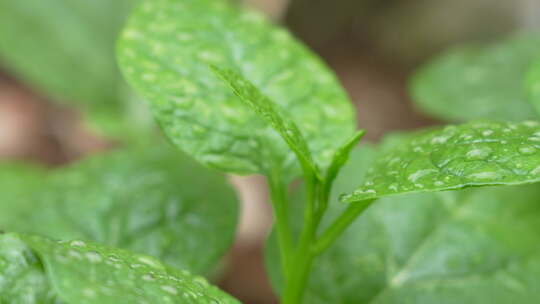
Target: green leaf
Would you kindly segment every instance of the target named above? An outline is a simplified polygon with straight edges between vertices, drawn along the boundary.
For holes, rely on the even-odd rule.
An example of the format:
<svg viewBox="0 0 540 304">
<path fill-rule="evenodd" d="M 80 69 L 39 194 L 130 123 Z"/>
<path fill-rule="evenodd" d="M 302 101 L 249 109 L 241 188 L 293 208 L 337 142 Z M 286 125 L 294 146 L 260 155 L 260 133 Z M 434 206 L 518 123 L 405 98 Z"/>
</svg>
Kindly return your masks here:
<svg viewBox="0 0 540 304">
<path fill-rule="evenodd" d="M 116 64 L 114 53 L 114 44 L 119 31 L 130 9 L 138 0 L 95 0 L 91 1 L 69 0 L 2 0 L 0 4 L 0 57 L 3 65 L 23 81 L 55 100 L 78 106 L 89 115 L 91 126 L 110 135 L 121 135 L 141 126 L 141 119 L 144 115 L 139 102 L 135 103 L 134 97 L 123 81 Z M 137 119 L 137 123 L 132 123 L 127 127 L 124 119 Z"/>
<path fill-rule="evenodd" d="M 520 34 L 508 38 L 500 42 L 487 45 L 472 45 L 454 49 L 438 57 L 420 69 L 415 75 L 411 83 L 411 93 L 414 100 L 421 110 L 437 118 L 452 121 L 464 121 L 478 119 L 496 119 L 518 121 L 538 118 L 527 98 L 523 86 L 527 69 L 540 52 L 540 40 L 537 34 Z"/>
<path fill-rule="evenodd" d="M 146 0 L 133 14 L 119 42 L 119 59 L 121 67 L 130 83 L 150 101 L 156 116 L 162 127 L 175 144 L 204 164 L 230 172 L 245 174 L 266 172 L 273 167 L 290 168 L 297 167 L 294 154 L 278 134 L 240 100 L 208 67 L 212 65 L 234 70 L 254 84 L 266 96 L 277 103 L 298 127 L 306 140 L 316 162 L 324 169 L 328 166 L 334 150 L 352 134 L 355 125 L 353 111 L 348 98 L 335 77 L 317 57 L 299 43 L 286 31 L 270 24 L 258 13 L 229 6 L 222 0 Z"/>
<path fill-rule="evenodd" d="M 192 275 L 188 272 L 173 269 L 153 258 L 123 250 L 78 240 L 70 241 L 55 241 L 34 235 L 21 235 L 12 235 L 22 240 L 35 251 L 44 265 L 47 276 L 55 292 L 61 300 L 67 303 L 95 304 L 138 303 L 186 303 L 195 304 L 240 303 L 215 287 L 209 285 L 205 279 Z M 12 284 L 21 284 L 17 278 L 13 278 Z"/>
<path fill-rule="evenodd" d="M 527 74 L 526 83 L 526 89 L 530 101 L 536 110 L 537 114 L 540 114 L 540 57 L 538 57 L 530 67 Z"/>
<path fill-rule="evenodd" d="M 420 193 L 382 198 L 367 209 L 339 239 L 335 244 L 314 261 L 314 269 L 310 278 L 304 303 L 314 304 L 337 303 L 399 304 L 404 303 L 427 304 L 489 303 L 498 304 L 516 303 L 533 304 L 540 300 L 538 289 L 540 273 L 540 248 L 537 243 L 540 226 L 540 188 L 535 185 L 475 188 L 458 191 L 433 193 Z M 366 147 L 353 151 L 351 160 L 344 168 L 336 181 L 334 195 L 351 190 L 353 186 L 351 180 L 362 180 L 366 166 L 378 155 L 379 151 Z M 266 260 L 273 284 L 278 291 L 281 287 L 281 279 L 278 266 L 279 258 L 274 241 L 270 239 L 266 251 Z M 332 204 L 322 226 L 326 226 L 346 207 L 342 204 Z M 301 204 L 295 199 L 291 216 L 291 226 L 296 227 L 294 219 L 301 215 Z"/>
<path fill-rule="evenodd" d="M 362 184 L 351 194 L 343 196 L 343 201 L 352 202 L 411 192 L 418 192 L 450 190 L 474 186 L 503 185 L 533 183 L 540 180 L 540 123 L 532 121 L 516 123 L 480 121 L 459 125 L 452 125 L 438 130 L 422 133 L 390 148 L 375 159 Z"/>
<path fill-rule="evenodd" d="M 358 144 L 362 138 L 366 134 L 365 130 L 360 130 L 355 133 L 347 142 L 336 151 L 333 157 L 327 173 L 327 176 L 325 180 L 328 184 L 332 184 L 342 168 L 349 160 L 351 152 Z"/>
<path fill-rule="evenodd" d="M 224 82 L 228 84 L 236 95 L 270 125 L 274 130 L 278 132 L 285 141 L 289 147 L 296 155 L 305 171 L 310 172 L 318 176 L 319 172 L 317 165 L 313 161 L 309 148 L 303 136 L 295 123 L 285 116 L 280 108 L 272 101 L 258 90 L 254 85 L 237 73 L 229 69 L 221 69 L 217 67 L 211 67 L 214 71 Z"/>
<path fill-rule="evenodd" d="M 31 201 L 27 199 L 29 192 L 41 185 L 46 177 L 46 172 L 44 168 L 34 164 L 21 163 L 13 162 L 14 163 L 0 161 L 0 218 L 6 214 L 19 212 L 16 210 L 24 210 L 30 208 Z M 0 226 L 0 231 L 4 228 Z M 14 202 L 19 202 L 16 204 L 12 203 Z"/>
<path fill-rule="evenodd" d="M 43 267 L 41 263 L 35 255 L 21 240 L 14 236 L 9 234 L 0 234 L 0 303 L 21 304 L 49 304 L 58 303 L 55 294 L 52 290 L 49 282 L 44 273 Z"/>
<path fill-rule="evenodd" d="M 48 176 L 42 176 L 40 185 L 28 184 L 28 177 L 15 173 L 0 180 L 0 230 L 37 233 L 58 239 L 85 239 L 154 256 L 171 265 L 197 273 L 208 274 L 229 247 L 234 237 L 238 214 L 237 200 L 234 192 L 222 175 L 208 170 L 188 159 L 167 145 L 159 144 L 154 147 L 147 146 L 114 152 L 91 158 L 67 167 L 52 171 Z M 4 189 L 16 183 L 26 190 L 25 195 L 13 200 L 3 197 Z"/>
</svg>

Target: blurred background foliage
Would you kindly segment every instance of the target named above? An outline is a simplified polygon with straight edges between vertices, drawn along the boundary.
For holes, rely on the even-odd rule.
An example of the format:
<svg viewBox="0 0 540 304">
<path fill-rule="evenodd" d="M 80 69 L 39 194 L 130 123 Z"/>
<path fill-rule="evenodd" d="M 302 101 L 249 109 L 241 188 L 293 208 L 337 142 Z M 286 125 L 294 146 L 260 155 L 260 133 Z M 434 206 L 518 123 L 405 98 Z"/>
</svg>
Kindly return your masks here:
<svg viewBox="0 0 540 304">
<path fill-rule="evenodd" d="M 535 118 L 531 107 L 509 112 L 505 100 L 521 94 L 520 86 L 522 74 L 540 48 L 540 43 L 518 48 L 503 46 L 512 33 L 536 30 L 540 25 L 540 2 L 536 0 L 300 0 L 244 0 L 245 4 L 263 11 L 271 18 L 287 27 L 320 55 L 334 69 L 355 103 L 360 126 L 368 130 L 368 139 L 374 141 L 390 131 L 411 129 L 438 123 L 422 113 L 427 112 L 439 119 L 453 121 L 494 115 L 472 110 L 497 103 L 497 116 L 510 119 Z M 52 166 L 63 164 L 93 153 L 132 142 L 143 141 L 157 133 L 145 107 L 125 84 L 116 66 L 114 52 L 116 35 L 135 0 L 27 0 L 0 0 L 0 157 L 4 160 L 32 160 Z M 244 206 L 238 241 L 230 254 L 221 286 L 247 303 L 274 303 L 262 264 L 260 240 L 265 237 L 270 222 L 269 209 L 264 203 L 263 181 L 257 177 L 239 178 L 233 176 L 232 181 L 239 189 Z M 469 64 L 470 56 L 475 56 L 474 63 L 486 53 L 492 57 L 473 67 L 485 73 L 481 77 L 497 76 L 496 83 L 505 83 L 509 78 L 515 86 L 501 94 L 477 85 L 460 66 Z M 517 56 L 521 61 L 519 72 L 514 64 L 507 64 L 503 72 L 489 72 L 494 63 L 507 62 Z M 451 114 L 452 101 L 463 104 L 469 117 Z M 455 79 L 437 78 L 439 69 L 459 71 Z M 471 104 L 464 88 L 468 88 L 480 102 Z M 409 78 L 421 66 L 420 73 L 411 84 L 411 95 L 408 91 Z M 424 74 L 429 74 L 430 84 L 420 80 Z M 410 96 L 424 109 L 417 111 Z M 437 99 L 437 105 L 425 104 Z M 442 53 L 451 48 L 447 56 Z"/>
</svg>

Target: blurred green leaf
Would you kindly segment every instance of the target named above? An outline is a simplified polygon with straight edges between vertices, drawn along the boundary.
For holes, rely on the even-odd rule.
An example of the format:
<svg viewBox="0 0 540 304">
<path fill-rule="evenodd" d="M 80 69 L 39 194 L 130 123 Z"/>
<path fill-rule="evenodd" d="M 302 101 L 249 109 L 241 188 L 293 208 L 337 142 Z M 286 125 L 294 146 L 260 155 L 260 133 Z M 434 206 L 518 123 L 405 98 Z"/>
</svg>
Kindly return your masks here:
<svg viewBox="0 0 540 304">
<path fill-rule="evenodd" d="M 136 129 L 149 122 L 144 119 L 145 111 L 125 84 L 116 65 L 114 53 L 114 44 L 119 31 L 130 9 L 139 0 L 94 0 L 90 1 L 70 0 L 2 0 L 0 4 L 0 62 L 15 75 L 35 89 L 41 91 L 54 100 L 75 105 L 89 115 L 89 122 L 92 127 L 108 135 L 121 136 Z"/>
<path fill-rule="evenodd" d="M 536 110 L 537 114 L 540 114 L 540 52 L 538 58 L 530 65 L 527 76 L 525 84 L 529 99 L 532 104 Z"/>
<path fill-rule="evenodd" d="M 154 256 L 171 265 L 198 273 L 208 273 L 232 243 L 238 216 L 238 205 L 234 192 L 221 174 L 206 169 L 181 155 L 171 147 L 164 145 L 155 145 L 118 151 L 91 158 L 65 168 L 58 169 L 47 175 L 39 175 L 41 182 L 36 184 L 36 177 L 13 170 L 8 176 L 0 175 L 0 230 L 42 234 L 57 239 L 85 239 Z M 24 188 L 26 192 L 15 197 L 9 195 L 13 187 Z"/>
<path fill-rule="evenodd" d="M 349 138 L 354 130 L 354 113 L 348 98 L 335 77 L 317 57 L 299 43 L 286 31 L 270 24 L 260 14 L 250 11 L 237 9 L 220 0 L 148 0 L 135 10 L 119 42 L 119 59 L 121 67 L 131 84 L 149 100 L 162 127 L 175 144 L 205 164 L 225 171 L 243 174 L 266 172 L 279 161 L 280 167 L 288 169 L 296 165 L 294 155 L 275 131 L 240 101 L 223 82 L 214 75 L 209 66 L 214 65 L 234 70 L 250 81 L 267 96 L 278 104 L 298 126 L 307 141 L 316 161 L 324 168 L 328 165 L 335 149 Z"/>
<path fill-rule="evenodd" d="M 527 69 L 532 62 L 540 53 L 540 37 L 535 34 L 523 34 L 510 37 L 503 41 L 489 45 L 471 45 L 454 49 L 436 58 L 420 69 L 415 75 L 411 83 L 411 92 L 413 99 L 421 110 L 437 118 L 452 121 L 464 121 L 476 119 L 496 119 L 518 121 L 539 118 L 527 98 L 523 85 Z"/>
<path fill-rule="evenodd" d="M 458 189 L 475 186 L 525 184 L 540 181 L 540 123 L 533 121 L 517 123 L 480 121 L 457 125 L 452 125 L 433 131 L 420 133 L 407 139 L 380 153 L 374 161 L 361 185 L 353 192 L 344 196 L 343 201 L 353 202 L 412 192 L 427 192 Z"/>
<path fill-rule="evenodd" d="M 401 196 L 384 197 L 368 208 L 338 240 L 335 244 L 315 260 L 304 302 L 309 304 L 346 303 L 400 304 L 405 303 L 427 304 L 490 303 L 497 304 L 518 303 L 531 304 L 539 302 L 540 249 L 537 245 L 540 226 L 540 188 L 536 185 L 476 188 L 449 192 L 406 194 Z M 352 152 L 351 159 L 335 182 L 334 197 L 352 190 L 355 184 L 350 181 L 362 180 L 366 169 L 378 153 L 377 149 L 363 147 Z M 266 247 L 266 264 L 276 291 L 282 288 L 277 247 L 273 234 Z M 300 228 L 297 219 L 302 213 L 302 200 L 296 199 L 290 216 L 292 227 Z M 328 217 L 324 219 L 323 226 L 327 226 L 346 206 L 336 203 L 330 205 Z"/>
</svg>

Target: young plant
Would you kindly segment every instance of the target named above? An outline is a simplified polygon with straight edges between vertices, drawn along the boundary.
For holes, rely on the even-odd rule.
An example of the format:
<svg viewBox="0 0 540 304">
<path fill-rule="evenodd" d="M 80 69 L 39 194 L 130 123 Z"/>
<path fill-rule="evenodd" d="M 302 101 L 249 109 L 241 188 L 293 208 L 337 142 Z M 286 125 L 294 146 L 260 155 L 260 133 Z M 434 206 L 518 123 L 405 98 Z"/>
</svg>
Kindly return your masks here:
<svg viewBox="0 0 540 304">
<path fill-rule="evenodd" d="M 348 100 L 334 77 L 317 58 L 299 44 L 283 30 L 269 24 L 256 13 L 231 7 L 222 1 L 202 0 L 193 1 L 157 0 L 144 2 L 133 14 L 119 42 L 119 62 L 128 80 L 151 104 L 156 117 L 168 137 L 178 146 L 204 164 L 230 173 L 266 175 L 269 183 L 276 224 L 283 303 L 301 303 L 315 262 L 374 200 L 396 194 L 453 190 L 476 186 L 525 184 L 540 180 L 540 157 L 535 144 L 540 138 L 540 125 L 536 122 L 513 123 L 482 121 L 427 132 L 402 140 L 376 157 L 358 189 L 341 197 L 349 206 L 326 225 L 320 225 L 327 216 L 333 182 L 347 159 L 351 150 L 361 138 L 363 131 L 353 132 L 354 122 Z M 289 182 L 302 176 L 305 189 L 301 214 L 294 214 L 294 227 L 301 221 L 301 229 L 293 228 L 289 220 L 293 209 L 288 190 Z M 392 302 L 396 295 L 388 298 L 387 293 L 402 285 L 411 276 L 406 269 L 388 281 L 389 286 L 373 297 L 358 296 L 367 303 L 373 301 Z M 412 290 L 411 299 L 419 296 Z"/>
<path fill-rule="evenodd" d="M 472 118 L 505 119 L 513 122 L 482 120 L 386 138 L 380 145 L 355 148 L 365 132 L 355 130 L 354 114 L 350 101 L 334 76 L 320 60 L 284 30 L 269 23 L 257 13 L 230 5 L 224 0 L 145 0 L 133 13 L 118 43 L 119 64 L 130 84 L 147 99 L 163 131 L 176 146 L 206 166 L 237 174 L 261 174 L 267 177 L 276 226 L 266 245 L 266 261 L 271 279 L 284 304 L 363 303 L 538 303 L 540 251 L 536 244 L 540 227 L 539 188 L 535 183 L 540 180 L 540 123 L 533 121 L 515 122 L 536 118 L 529 103 L 540 104 L 538 64 L 530 66 L 538 47 L 536 39 L 517 39 L 474 56 L 450 55 L 420 71 L 412 83 L 417 101 L 429 112 L 464 122 Z M 20 76 L 51 95 L 80 102 L 95 123 L 105 124 L 109 134 L 134 138 L 127 147 L 52 171 L 29 165 L 7 164 L 0 167 L 0 228 L 8 233 L 0 234 L 0 303 L 239 303 L 191 272 L 209 276 L 215 272 L 217 261 L 232 241 L 238 211 L 234 195 L 221 176 L 191 162 L 159 140 L 148 139 L 149 132 L 127 128 L 132 118 L 122 84 L 113 65 L 80 83 L 81 90 L 65 85 L 72 77 L 72 65 L 62 65 L 57 79 L 44 77 L 37 69 L 50 69 L 51 48 L 33 57 L 4 46 L 0 50 Z M 118 1 L 120 15 L 108 10 L 107 1 L 94 1 L 91 5 L 65 0 L 61 2 L 86 18 L 69 19 L 73 28 L 87 29 L 83 20 L 101 20 L 102 12 L 109 12 L 105 28 L 117 28 L 122 15 L 132 3 Z M 31 5 L 7 0 L 0 5 L 22 17 L 31 18 Z M 78 57 L 77 35 L 66 35 L 59 48 Z M 108 35 L 93 56 L 102 56 L 102 62 L 113 62 L 108 51 L 113 41 Z M 493 62 L 500 63 L 514 82 L 494 78 Z M 19 42 L 8 26 L 0 28 L 0 41 Z M 521 102 L 510 104 L 488 89 L 496 83 L 506 98 Z M 75 60 L 79 71 L 94 69 L 88 62 Z M 44 22 L 43 31 L 58 33 L 55 23 Z M 522 63 L 513 65 L 499 60 L 502 54 Z M 301 188 L 289 187 L 296 179 L 302 179 Z M 114 104 L 112 113 L 101 102 Z M 459 80 L 469 89 L 462 94 Z M 469 59 L 476 65 L 471 73 Z M 453 99 L 463 106 L 453 107 Z"/>
</svg>

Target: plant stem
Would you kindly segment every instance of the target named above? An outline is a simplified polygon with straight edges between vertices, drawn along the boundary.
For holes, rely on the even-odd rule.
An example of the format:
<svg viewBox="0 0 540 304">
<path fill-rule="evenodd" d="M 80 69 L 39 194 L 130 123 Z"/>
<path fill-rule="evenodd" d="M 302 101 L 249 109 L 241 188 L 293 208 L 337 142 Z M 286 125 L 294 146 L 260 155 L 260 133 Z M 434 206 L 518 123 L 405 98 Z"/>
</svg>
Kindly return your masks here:
<svg viewBox="0 0 540 304">
<path fill-rule="evenodd" d="M 287 279 L 282 304 L 298 304 L 302 302 L 306 284 L 312 267 L 312 263 L 315 256 L 312 252 L 312 246 L 315 239 L 318 223 L 315 217 L 315 208 L 319 184 L 315 176 L 306 178 L 307 200 L 304 209 L 304 222 L 303 227 L 299 241 L 298 247 L 295 252 L 293 259 L 294 263 Z"/>
<path fill-rule="evenodd" d="M 290 267 L 289 260 L 292 254 L 292 231 L 290 228 L 289 224 L 286 187 L 283 183 L 279 182 L 279 178 L 274 175 L 269 176 L 269 183 L 270 193 L 274 216 L 274 219 L 276 223 L 279 247 L 280 249 L 280 255 L 282 272 L 287 279 Z"/>
<path fill-rule="evenodd" d="M 317 255 L 321 253 L 333 244 L 337 239 L 354 221 L 364 210 L 372 204 L 376 200 L 361 201 L 363 202 L 352 203 L 331 225 L 321 236 L 317 241 L 313 249 L 315 254 Z"/>
</svg>

